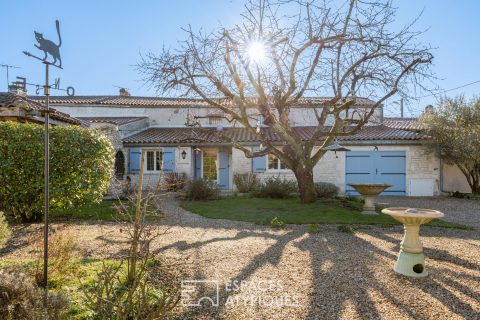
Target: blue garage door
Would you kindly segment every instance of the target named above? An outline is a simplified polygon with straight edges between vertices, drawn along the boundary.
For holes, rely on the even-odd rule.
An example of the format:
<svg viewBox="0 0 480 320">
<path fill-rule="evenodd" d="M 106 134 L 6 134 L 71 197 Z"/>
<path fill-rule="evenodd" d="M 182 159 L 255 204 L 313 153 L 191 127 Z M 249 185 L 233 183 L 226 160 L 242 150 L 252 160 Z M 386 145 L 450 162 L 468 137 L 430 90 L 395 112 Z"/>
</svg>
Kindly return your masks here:
<svg viewBox="0 0 480 320">
<path fill-rule="evenodd" d="M 406 195 L 406 156 L 404 151 L 375 151 L 373 152 L 367 151 L 346 152 L 346 183 L 384 183 L 394 185 L 381 194 L 383 195 L 396 195 L 401 196 Z M 347 185 L 346 190 L 347 195 L 358 195 L 358 193 Z"/>
</svg>

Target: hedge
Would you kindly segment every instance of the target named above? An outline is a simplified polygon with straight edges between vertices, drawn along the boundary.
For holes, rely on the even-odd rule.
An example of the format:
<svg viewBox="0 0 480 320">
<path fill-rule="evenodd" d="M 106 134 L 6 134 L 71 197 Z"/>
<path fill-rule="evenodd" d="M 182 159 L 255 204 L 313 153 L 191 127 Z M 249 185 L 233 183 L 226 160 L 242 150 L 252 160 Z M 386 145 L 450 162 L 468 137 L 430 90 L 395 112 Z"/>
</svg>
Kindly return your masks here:
<svg viewBox="0 0 480 320">
<path fill-rule="evenodd" d="M 62 208 L 100 201 L 103 195 L 107 190 L 113 170 L 114 152 L 110 142 L 98 132 L 74 126 L 57 126 L 50 129 L 50 204 L 52 208 Z M 35 124 L 26 124 L 8 121 L 0 123 L 0 208 L 22 221 L 40 221 L 43 214 L 43 196 L 44 131 L 43 126 Z"/>
</svg>

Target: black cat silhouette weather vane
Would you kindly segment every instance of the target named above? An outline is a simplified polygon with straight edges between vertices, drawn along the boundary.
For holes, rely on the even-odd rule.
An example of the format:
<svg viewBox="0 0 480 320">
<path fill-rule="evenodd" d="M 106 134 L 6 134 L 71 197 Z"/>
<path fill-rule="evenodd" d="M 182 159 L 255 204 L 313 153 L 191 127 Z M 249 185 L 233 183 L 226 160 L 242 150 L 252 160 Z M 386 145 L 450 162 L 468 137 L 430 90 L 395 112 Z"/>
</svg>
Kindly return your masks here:
<svg viewBox="0 0 480 320">
<path fill-rule="evenodd" d="M 44 53 L 44 57 L 42 58 L 34 55 L 26 51 L 23 51 L 24 54 L 56 67 L 62 69 L 62 63 L 60 55 L 60 49 L 62 42 L 60 31 L 60 26 L 58 20 L 56 20 L 56 28 L 58 36 L 58 44 L 56 44 L 52 41 L 44 38 L 42 33 L 34 31 L 36 42 L 37 40 L 38 44 L 33 45 Z M 53 58 L 52 62 L 47 62 L 48 54 Z"/>
<path fill-rule="evenodd" d="M 45 107 L 42 112 L 44 116 L 45 133 L 44 136 L 44 194 L 44 247 L 43 284 L 45 291 L 45 301 L 47 300 L 48 294 L 48 233 L 49 229 L 48 225 L 49 203 L 49 115 L 50 111 L 49 106 L 49 99 L 51 87 L 49 83 L 49 65 L 62 69 L 62 63 L 60 55 L 60 48 L 62 41 L 60 31 L 60 25 L 58 20 L 56 20 L 56 28 L 58 36 L 58 44 L 44 38 L 42 33 L 34 31 L 36 41 L 39 43 L 34 46 L 43 52 L 44 57 L 38 57 L 26 51 L 22 51 L 26 55 L 41 61 L 45 66 L 45 83 L 44 87 L 45 103 Z M 50 63 L 47 59 L 49 55 L 54 59 Z"/>
</svg>

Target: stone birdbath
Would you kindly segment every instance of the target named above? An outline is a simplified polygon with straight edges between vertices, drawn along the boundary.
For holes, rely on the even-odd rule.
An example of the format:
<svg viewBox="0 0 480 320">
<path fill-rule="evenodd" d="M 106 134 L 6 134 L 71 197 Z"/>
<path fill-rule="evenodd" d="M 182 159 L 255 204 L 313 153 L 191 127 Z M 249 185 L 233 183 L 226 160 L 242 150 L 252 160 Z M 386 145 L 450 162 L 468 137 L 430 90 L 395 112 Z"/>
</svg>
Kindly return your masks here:
<svg viewBox="0 0 480 320">
<path fill-rule="evenodd" d="M 355 189 L 359 193 L 364 197 L 365 201 L 364 207 L 362 213 L 366 215 L 377 215 L 373 198 L 381 193 L 386 189 L 392 186 L 388 184 L 368 184 L 354 183 L 350 183 L 346 185 L 348 185 Z"/>
<path fill-rule="evenodd" d="M 400 250 L 396 263 L 394 267 L 394 271 L 401 274 L 412 277 L 426 277 L 428 274 L 424 266 L 424 261 L 423 248 L 419 236 L 420 225 L 427 223 L 436 218 L 440 218 L 444 216 L 442 212 L 428 209 L 408 208 L 386 208 L 382 210 L 383 213 L 391 216 L 404 225 L 404 237 L 401 243 Z"/>
</svg>

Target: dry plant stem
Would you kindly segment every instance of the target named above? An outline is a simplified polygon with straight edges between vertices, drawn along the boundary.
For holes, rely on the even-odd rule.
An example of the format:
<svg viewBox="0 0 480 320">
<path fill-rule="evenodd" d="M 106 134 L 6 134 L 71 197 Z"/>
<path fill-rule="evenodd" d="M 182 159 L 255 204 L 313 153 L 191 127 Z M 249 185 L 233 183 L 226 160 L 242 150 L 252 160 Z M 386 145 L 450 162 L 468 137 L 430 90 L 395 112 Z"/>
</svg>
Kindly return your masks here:
<svg viewBox="0 0 480 320">
<path fill-rule="evenodd" d="M 136 201 L 134 221 L 133 237 L 132 242 L 131 250 L 129 258 L 128 273 L 128 286 L 135 287 L 136 271 L 136 267 L 138 255 L 138 247 L 139 243 L 142 214 L 141 205 L 143 187 L 144 165 L 144 152 L 141 153 L 140 168 L 140 172 L 138 182 L 138 189 L 136 197 Z M 132 303 L 132 292 L 130 289 L 128 299 L 129 303 Z"/>
</svg>

